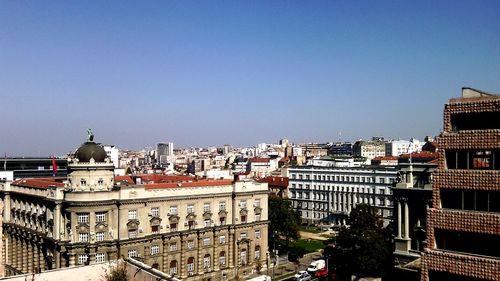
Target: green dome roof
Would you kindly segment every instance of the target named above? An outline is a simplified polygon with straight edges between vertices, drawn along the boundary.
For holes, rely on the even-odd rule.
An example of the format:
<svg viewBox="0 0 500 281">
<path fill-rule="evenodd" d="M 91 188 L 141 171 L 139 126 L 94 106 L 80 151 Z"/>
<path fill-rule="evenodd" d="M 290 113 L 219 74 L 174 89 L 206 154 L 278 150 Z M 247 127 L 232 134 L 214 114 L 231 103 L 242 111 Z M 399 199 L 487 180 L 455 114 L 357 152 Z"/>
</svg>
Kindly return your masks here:
<svg viewBox="0 0 500 281">
<path fill-rule="evenodd" d="M 88 141 L 83 144 L 75 153 L 75 157 L 81 162 L 90 162 L 90 159 L 93 158 L 95 162 L 104 162 L 106 158 L 107 155 L 104 149 L 101 145 L 99 145 L 92 141 Z"/>
</svg>

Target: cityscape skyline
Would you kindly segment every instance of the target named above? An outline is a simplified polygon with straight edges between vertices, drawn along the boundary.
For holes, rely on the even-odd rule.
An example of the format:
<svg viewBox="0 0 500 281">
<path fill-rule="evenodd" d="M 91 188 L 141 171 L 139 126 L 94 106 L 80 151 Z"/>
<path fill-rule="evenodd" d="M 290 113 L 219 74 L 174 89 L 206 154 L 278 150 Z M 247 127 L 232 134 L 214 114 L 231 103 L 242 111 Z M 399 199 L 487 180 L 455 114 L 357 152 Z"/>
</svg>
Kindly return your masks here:
<svg viewBox="0 0 500 281">
<path fill-rule="evenodd" d="M 262 142 L 275 143 L 285 136 L 293 143 L 337 141 L 341 131 L 343 140 L 351 141 L 379 136 L 406 139 L 437 135 L 441 132 L 443 106 L 449 98 L 459 97 L 461 87 L 468 86 L 494 93 L 500 93 L 499 74 L 500 19 L 496 15 L 500 5 L 497 1 L 454 1 L 406 3 L 388 2 L 383 3 L 322 1 L 311 3 L 271 2 L 226 2 L 186 3 L 173 1 L 146 5 L 130 3 L 4 2 L 0 5 L 0 92 L 4 105 L 0 111 L 0 153 L 10 156 L 36 156 L 63 155 L 85 140 L 85 129 L 93 128 L 97 142 L 114 144 L 123 149 L 141 149 L 162 141 L 171 141 L 178 147 L 221 146 L 226 143 L 239 147 L 251 146 Z"/>
</svg>

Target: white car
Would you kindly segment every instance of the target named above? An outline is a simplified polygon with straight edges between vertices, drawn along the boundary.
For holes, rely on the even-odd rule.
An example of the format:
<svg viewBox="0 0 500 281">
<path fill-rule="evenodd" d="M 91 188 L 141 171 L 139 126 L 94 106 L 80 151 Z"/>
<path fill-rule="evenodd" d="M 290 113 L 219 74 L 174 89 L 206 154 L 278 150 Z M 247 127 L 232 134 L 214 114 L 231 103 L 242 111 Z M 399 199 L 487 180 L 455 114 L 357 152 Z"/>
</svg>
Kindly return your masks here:
<svg viewBox="0 0 500 281">
<path fill-rule="evenodd" d="M 298 273 L 294 275 L 296 281 L 308 281 L 312 279 L 311 275 L 306 271 L 299 271 Z"/>
</svg>

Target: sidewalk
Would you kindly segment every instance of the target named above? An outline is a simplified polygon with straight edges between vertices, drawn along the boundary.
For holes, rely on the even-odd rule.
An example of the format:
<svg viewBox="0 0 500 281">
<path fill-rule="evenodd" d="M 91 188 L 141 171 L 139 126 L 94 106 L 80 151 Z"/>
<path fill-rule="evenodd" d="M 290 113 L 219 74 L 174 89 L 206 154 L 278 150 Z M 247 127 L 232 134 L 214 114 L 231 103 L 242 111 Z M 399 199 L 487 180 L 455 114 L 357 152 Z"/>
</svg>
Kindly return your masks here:
<svg viewBox="0 0 500 281">
<path fill-rule="evenodd" d="M 306 270 L 312 261 L 322 258 L 322 254 L 318 250 L 317 252 L 309 253 L 305 255 L 300 259 L 298 264 L 290 262 L 279 264 L 274 268 L 274 280 L 283 280 L 291 277 L 301 270 Z M 268 275 L 272 277 L 273 273 L 273 268 L 268 268 Z"/>
</svg>

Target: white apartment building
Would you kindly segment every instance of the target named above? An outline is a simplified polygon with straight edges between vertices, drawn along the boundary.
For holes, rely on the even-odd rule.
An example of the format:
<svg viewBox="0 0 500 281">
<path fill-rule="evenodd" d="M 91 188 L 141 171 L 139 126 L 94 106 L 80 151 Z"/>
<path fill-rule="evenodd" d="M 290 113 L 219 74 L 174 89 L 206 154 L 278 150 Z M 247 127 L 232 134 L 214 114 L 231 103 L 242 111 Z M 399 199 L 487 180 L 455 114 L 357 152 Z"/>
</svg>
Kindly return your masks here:
<svg viewBox="0 0 500 281">
<path fill-rule="evenodd" d="M 389 142 L 385 144 L 385 151 L 386 155 L 384 156 L 398 156 L 405 153 L 414 152 L 420 152 L 424 143 L 414 139 L 413 139 L 409 141 L 403 140 L 394 140 Z"/>
<path fill-rule="evenodd" d="M 377 167 L 373 166 L 353 167 L 329 167 L 307 166 L 296 166 L 288 169 L 289 175 L 289 197 L 293 205 L 300 213 L 303 221 L 316 224 L 340 225 L 345 224 L 348 214 L 359 203 L 365 203 L 377 207 L 384 220 L 384 225 L 388 224 L 392 217 L 393 206 L 391 187 L 397 176 L 397 170 L 393 167 Z"/>
<path fill-rule="evenodd" d="M 119 168 L 119 152 L 118 148 L 115 147 L 115 145 L 103 145 L 103 147 L 107 155 L 111 160 L 115 168 Z"/>
</svg>

